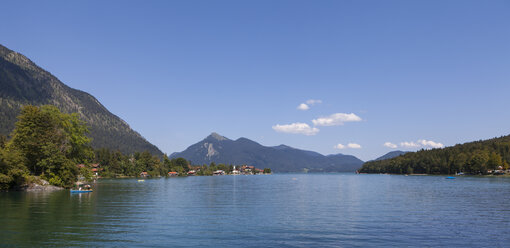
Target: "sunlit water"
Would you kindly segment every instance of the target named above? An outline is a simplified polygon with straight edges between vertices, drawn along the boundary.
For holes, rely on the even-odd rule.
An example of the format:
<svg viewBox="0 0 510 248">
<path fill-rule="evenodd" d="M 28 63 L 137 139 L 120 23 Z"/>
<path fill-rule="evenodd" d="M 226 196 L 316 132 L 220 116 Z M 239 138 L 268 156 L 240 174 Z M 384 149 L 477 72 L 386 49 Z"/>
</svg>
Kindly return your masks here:
<svg viewBox="0 0 510 248">
<path fill-rule="evenodd" d="M 100 180 L 95 184 L 93 193 L 72 195 L 67 191 L 48 193 L 7 192 L 0 193 L 0 247 L 78 246 L 83 247 L 130 247 L 134 246 L 153 247 L 379 247 L 387 246 L 448 247 L 510 247 L 510 178 L 461 177 L 450 181 L 441 176 L 407 176 L 338 174 L 276 174 L 260 176 L 227 176 L 156 179 L 139 182 L 135 179 Z"/>
</svg>

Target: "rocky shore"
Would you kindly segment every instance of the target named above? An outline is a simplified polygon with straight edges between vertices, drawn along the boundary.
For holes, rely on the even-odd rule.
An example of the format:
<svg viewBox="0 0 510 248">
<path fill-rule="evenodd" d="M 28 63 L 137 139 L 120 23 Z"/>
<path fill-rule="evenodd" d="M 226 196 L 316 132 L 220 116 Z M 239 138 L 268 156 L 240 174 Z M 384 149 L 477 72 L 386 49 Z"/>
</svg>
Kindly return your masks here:
<svg viewBox="0 0 510 248">
<path fill-rule="evenodd" d="M 61 190 L 65 188 L 52 185 L 50 185 L 48 181 L 42 179 L 38 179 L 37 182 L 34 182 L 27 184 L 15 189 L 15 190 L 31 192 L 38 192 L 42 191 L 47 192 Z"/>
</svg>

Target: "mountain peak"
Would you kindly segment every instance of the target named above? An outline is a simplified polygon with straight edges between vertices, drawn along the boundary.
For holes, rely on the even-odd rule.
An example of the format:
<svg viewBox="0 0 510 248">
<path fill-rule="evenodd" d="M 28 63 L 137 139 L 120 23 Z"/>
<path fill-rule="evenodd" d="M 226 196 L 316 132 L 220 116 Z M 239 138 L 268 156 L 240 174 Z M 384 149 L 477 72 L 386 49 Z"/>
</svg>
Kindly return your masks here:
<svg viewBox="0 0 510 248">
<path fill-rule="evenodd" d="M 408 152 L 397 150 L 389 152 L 382 156 L 375 159 L 375 161 L 389 159 L 403 155 L 404 154 Z"/>
<path fill-rule="evenodd" d="M 254 166 L 258 168 L 271 168 L 272 171 L 277 172 L 354 172 L 362 166 L 363 162 L 355 157 L 350 155 L 338 156 L 325 156 L 316 152 L 297 149 L 286 145 L 282 145 L 271 147 L 262 145 L 252 140 L 242 137 L 235 140 L 231 140 L 216 133 L 212 133 L 203 140 L 190 146 L 182 152 L 172 154 L 170 158 L 176 158 L 181 157 L 191 161 L 194 165 L 207 164 L 213 162 L 226 164 L 241 165 L 245 164 Z"/>
<path fill-rule="evenodd" d="M 281 150 L 282 149 L 292 149 L 292 147 L 282 144 L 281 145 L 275 146 L 273 148 Z"/>
<path fill-rule="evenodd" d="M 220 141 L 227 140 L 229 139 L 215 132 L 213 132 L 206 138 L 214 139 Z"/>
<path fill-rule="evenodd" d="M 342 156 L 346 155 L 341 153 L 337 153 L 335 154 L 331 154 L 327 156 Z"/>
</svg>

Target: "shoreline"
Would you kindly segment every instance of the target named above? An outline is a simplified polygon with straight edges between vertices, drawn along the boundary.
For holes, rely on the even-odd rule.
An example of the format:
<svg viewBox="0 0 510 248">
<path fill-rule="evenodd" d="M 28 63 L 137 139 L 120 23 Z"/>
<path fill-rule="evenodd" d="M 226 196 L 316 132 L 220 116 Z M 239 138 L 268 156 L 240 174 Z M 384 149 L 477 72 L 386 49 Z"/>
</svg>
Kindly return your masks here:
<svg viewBox="0 0 510 248">
<path fill-rule="evenodd" d="M 465 175 L 447 174 L 408 174 L 388 173 L 357 173 L 357 174 L 376 175 L 393 175 L 412 176 L 446 176 L 465 177 L 510 177 L 510 174 L 496 175 L 489 174 L 487 175 L 471 175 L 463 174 Z"/>
</svg>

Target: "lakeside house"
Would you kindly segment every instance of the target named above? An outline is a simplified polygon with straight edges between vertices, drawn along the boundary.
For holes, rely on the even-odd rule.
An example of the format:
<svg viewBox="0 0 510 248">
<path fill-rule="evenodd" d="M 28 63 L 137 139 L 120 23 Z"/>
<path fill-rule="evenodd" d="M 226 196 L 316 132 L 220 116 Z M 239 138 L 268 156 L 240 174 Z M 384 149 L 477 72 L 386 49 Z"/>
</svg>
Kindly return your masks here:
<svg viewBox="0 0 510 248">
<path fill-rule="evenodd" d="M 99 171 L 103 168 L 100 168 L 100 164 L 96 163 L 97 164 L 91 164 L 92 170 L 92 171 L 96 177 L 99 177 Z"/>
<path fill-rule="evenodd" d="M 149 172 L 144 171 L 140 173 L 140 177 L 144 177 L 145 178 L 151 176 L 147 173 Z"/>
<path fill-rule="evenodd" d="M 170 177 L 186 176 L 207 175 L 219 176 L 222 175 L 260 175 L 265 174 L 263 169 L 256 168 L 253 166 L 246 165 L 240 166 L 235 166 L 231 165 L 233 166 L 228 166 L 220 167 L 221 169 L 216 167 L 214 171 L 210 170 L 206 167 L 206 171 L 201 171 L 204 169 L 200 166 L 189 166 L 190 170 L 184 174 L 174 171 L 167 172 L 167 176 Z"/>
<path fill-rule="evenodd" d="M 84 164 L 81 164 L 75 165 L 79 168 L 77 169 L 86 168 L 90 169 L 90 170 L 96 178 L 99 178 L 99 172 L 103 170 L 100 165 L 99 163 L 94 163 L 96 164 L 91 164 L 88 166 Z"/>
</svg>

